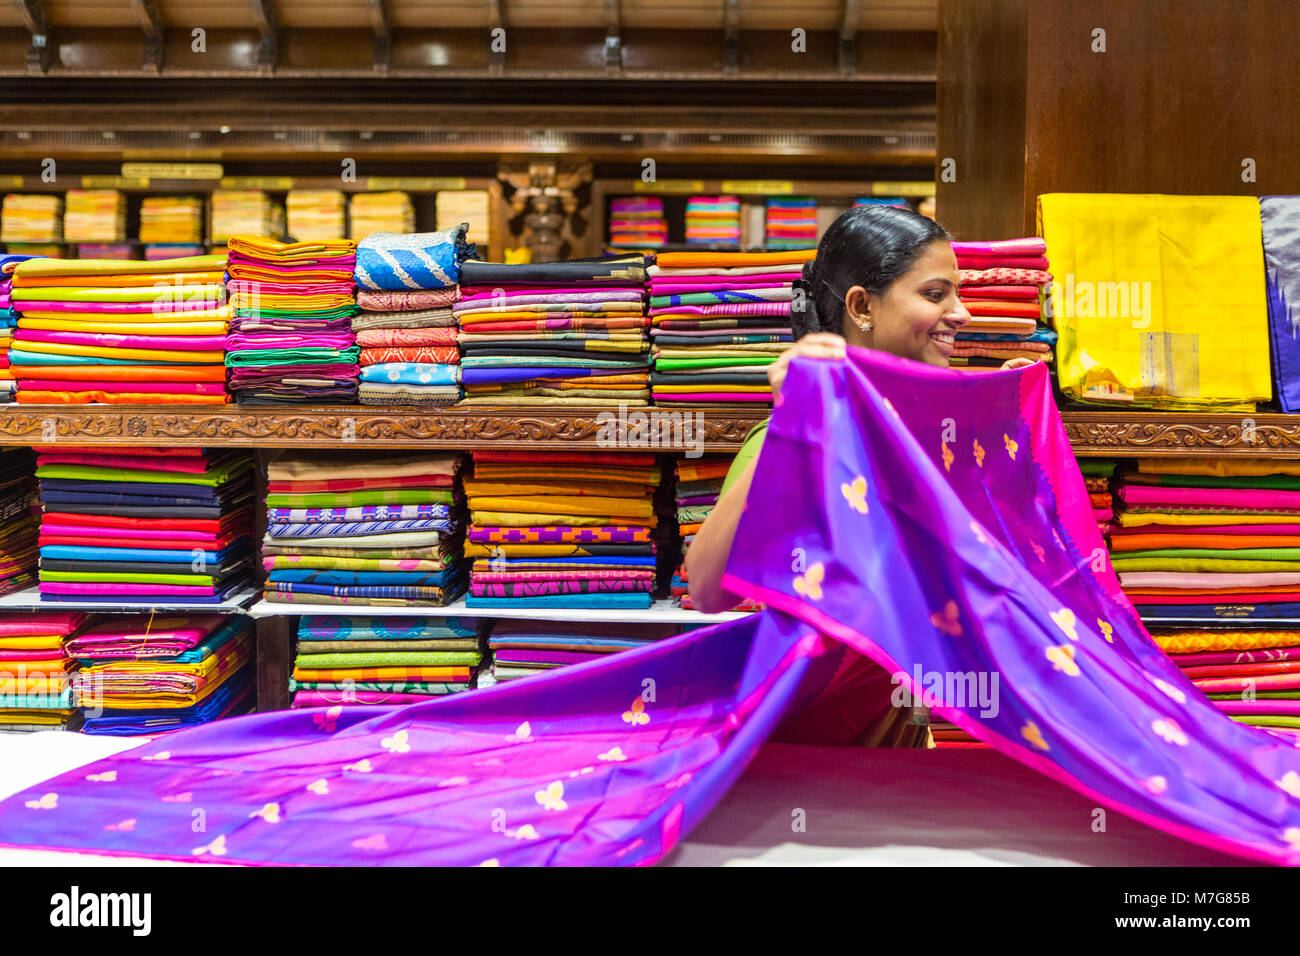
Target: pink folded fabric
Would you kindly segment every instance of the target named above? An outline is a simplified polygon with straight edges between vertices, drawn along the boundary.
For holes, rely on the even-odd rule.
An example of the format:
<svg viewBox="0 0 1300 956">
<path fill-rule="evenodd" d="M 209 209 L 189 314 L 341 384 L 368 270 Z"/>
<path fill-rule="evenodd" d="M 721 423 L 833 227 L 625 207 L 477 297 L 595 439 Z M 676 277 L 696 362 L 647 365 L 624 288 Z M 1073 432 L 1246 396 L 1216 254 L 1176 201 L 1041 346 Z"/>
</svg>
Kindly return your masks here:
<svg viewBox="0 0 1300 956">
<path fill-rule="evenodd" d="M 260 293 L 286 295 L 351 295 L 354 291 L 354 283 L 345 281 L 331 282 L 288 283 L 269 281 L 260 281 L 248 279 L 232 279 L 227 285 L 227 291 L 231 294 L 238 292 L 253 294 Z"/>
<path fill-rule="evenodd" d="M 63 649 L 20 650 L 10 649 L 0 649 L 0 660 L 6 663 L 11 662 L 56 660 L 68 656 Z M 0 673 L 5 669 L 5 664 L 0 664 Z"/>
<path fill-rule="evenodd" d="M 983 241 L 952 241 L 950 245 L 957 256 L 989 256 L 993 257 L 1024 256 L 1040 256 L 1045 254 L 1047 250 L 1045 240 L 1040 237 L 1025 237 L 1005 240 Z"/>
<path fill-rule="evenodd" d="M 42 451 L 38 455 L 38 465 L 68 464 L 126 468 L 138 468 L 168 472 L 201 474 L 207 470 L 206 460 L 196 457 L 181 457 L 155 456 L 147 454 L 108 454 L 79 451 Z M 161 514 L 157 517 L 166 517 Z"/>
<path fill-rule="evenodd" d="M 363 310 L 381 312 L 421 311 L 453 305 L 461 296 L 460 288 L 454 286 L 447 289 L 415 291 L 358 291 L 357 296 L 357 304 Z"/>
<path fill-rule="evenodd" d="M 994 267 L 986 269 L 960 269 L 960 280 L 963 287 L 974 285 L 1027 285 L 1039 287 L 1049 284 L 1053 281 L 1053 277 L 1049 272 L 1042 270 Z"/>
<path fill-rule="evenodd" d="M 1259 572 L 1255 573 L 1237 572 L 1208 573 L 1202 572 L 1120 572 L 1120 584 L 1126 588 L 1190 588 L 1195 589 L 1272 587 L 1281 586 L 1300 586 L 1300 572 Z"/>
<path fill-rule="evenodd" d="M 494 297 L 520 294 L 532 297 L 558 295 L 565 299 L 575 296 L 594 296 L 612 301 L 634 297 L 638 298 L 643 294 L 639 283 L 636 287 L 622 286 L 614 286 L 594 292 L 591 286 L 567 287 L 549 287 L 503 284 L 490 287 L 470 287 L 462 290 L 461 301 L 476 301 L 489 300 Z"/>
<path fill-rule="evenodd" d="M 120 314 L 180 314 L 201 311 L 208 311 L 218 307 L 222 304 L 209 299 L 190 301 L 132 302 L 91 302 L 35 301 L 26 303 L 23 312 L 66 312 Z"/>
<path fill-rule="evenodd" d="M 110 392 L 139 391 L 155 394 L 159 393 L 197 395 L 219 395 L 225 393 L 226 387 L 225 382 L 122 382 L 41 379 L 39 385 L 41 390 L 61 392 L 102 391 Z"/>
<path fill-rule="evenodd" d="M 1212 701 L 1215 707 L 1228 714 L 1244 716 L 1260 716 L 1275 715 L 1300 716 L 1300 700 L 1281 700 L 1218 700 Z"/>
<path fill-rule="evenodd" d="M 672 393 L 651 392 L 655 403 L 692 402 L 746 402 L 771 403 L 772 397 L 770 393 L 738 393 L 720 392 Z"/>
<path fill-rule="evenodd" d="M 215 593 L 212 586 L 195 586 L 113 583 L 109 584 L 87 583 L 40 582 L 39 587 L 40 593 L 59 594 L 101 594 L 150 595 L 203 596 Z"/>
<path fill-rule="evenodd" d="M 458 330 L 452 326 L 444 328 L 412 329 L 376 329 L 362 330 L 356 334 L 356 343 L 363 348 L 417 346 L 437 346 L 456 345 Z"/>
<path fill-rule="evenodd" d="M 650 282 L 650 292 L 655 295 L 698 292 L 716 290 L 740 290 L 760 288 L 787 287 L 800 277 L 799 272 L 789 274 L 761 275 L 738 277 L 700 276 L 674 276 L 653 278 Z"/>
<path fill-rule="evenodd" d="M 168 541 L 183 540 L 189 543 L 211 547 L 216 545 L 219 536 L 195 531 L 113 528 L 83 525 L 59 524 L 43 521 L 41 527 L 41 536 L 85 536 L 167 542 Z"/>
<path fill-rule="evenodd" d="M 1043 256 L 980 256 L 957 254 L 957 262 L 959 270 L 985 270 L 999 268 L 1040 270 L 1045 271 L 1050 268 L 1049 260 Z"/>
<path fill-rule="evenodd" d="M 789 316 L 791 303 L 787 302 L 751 302 L 695 306 L 668 306 L 650 309 L 650 315 L 672 314 L 677 315 L 722 316 Z"/>
<path fill-rule="evenodd" d="M 1119 496 L 1127 503 L 1153 505 L 1165 504 L 1169 505 L 1272 509 L 1300 509 L 1300 491 L 1265 489 L 1195 488 L 1165 486 L 1149 486 L 1125 484 L 1118 489 Z"/>
<path fill-rule="evenodd" d="M 33 614 L 23 614 L 0 618 L 0 637 L 57 635 L 68 635 L 86 620 L 86 614 L 82 612 L 41 612 Z"/>
<path fill-rule="evenodd" d="M 1280 535 L 1293 536 L 1300 534 L 1300 523 L 1284 524 L 1238 525 L 1170 525 L 1153 523 L 1136 527 L 1126 527 L 1113 533 L 1113 539 L 1135 534 L 1189 534 L 1193 535 L 1216 534 L 1228 534 L 1258 536 Z"/>
<path fill-rule="evenodd" d="M 104 333 L 83 333 L 77 332 L 19 329 L 14 337 L 17 342 L 28 341 L 109 347 L 176 350 L 221 350 L 225 348 L 226 335 L 187 336 Z M 143 332 L 148 326 L 140 326 Z"/>
<path fill-rule="evenodd" d="M 267 335 L 268 334 L 248 335 L 237 333 L 230 335 L 226 340 L 226 348 L 230 350 L 245 349 L 265 349 L 284 348 L 289 349 L 303 347 L 345 349 L 352 347 L 355 343 L 355 336 L 350 333 L 326 333 Z"/>
<path fill-rule="evenodd" d="M 961 285 L 959 292 L 960 297 L 964 299 L 1020 299 L 1037 300 L 1040 291 L 1039 287 L 1030 285 Z"/>
</svg>

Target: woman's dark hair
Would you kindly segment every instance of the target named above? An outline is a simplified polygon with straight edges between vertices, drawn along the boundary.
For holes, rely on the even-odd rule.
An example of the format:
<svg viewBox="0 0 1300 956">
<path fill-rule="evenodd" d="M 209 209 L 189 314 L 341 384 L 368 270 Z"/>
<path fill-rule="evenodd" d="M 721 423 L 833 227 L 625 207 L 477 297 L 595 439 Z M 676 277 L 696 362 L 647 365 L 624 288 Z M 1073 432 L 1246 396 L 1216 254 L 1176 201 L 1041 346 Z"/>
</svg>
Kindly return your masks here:
<svg viewBox="0 0 1300 956">
<path fill-rule="evenodd" d="M 840 215 L 829 227 L 818 244 L 816 259 L 806 262 L 795 288 L 803 288 L 804 296 L 796 296 L 791 315 L 794 338 L 798 339 L 808 333 L 823 331 L 843 335 L 845 293 L 857 284 L 873 294 L 882 294 L 898 278 L 909 270 L 931 242 L 951 240 L 951 235 L 933 219 L 905 209 L 883 206 L 857 206 Z"/>
</svg>

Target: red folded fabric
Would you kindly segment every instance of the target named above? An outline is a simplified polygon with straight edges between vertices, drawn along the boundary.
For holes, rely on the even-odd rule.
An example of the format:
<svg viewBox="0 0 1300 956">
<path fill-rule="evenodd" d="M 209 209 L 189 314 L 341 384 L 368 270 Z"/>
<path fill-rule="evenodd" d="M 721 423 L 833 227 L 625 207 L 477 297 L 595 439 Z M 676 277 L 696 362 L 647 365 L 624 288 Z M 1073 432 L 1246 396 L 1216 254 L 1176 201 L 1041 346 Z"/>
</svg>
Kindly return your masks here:
<svg viewBox="0 0 1300 956">
<path fill-rule="evenodd" d="M 1038 318 L 1042 312 L 1037 301 L 988 300 L 968 299 L 963 295 L 961 299 L 963 304 L 972 315 L 981 316 L 1008 316 L 1024 318 Z"/>
</svg>

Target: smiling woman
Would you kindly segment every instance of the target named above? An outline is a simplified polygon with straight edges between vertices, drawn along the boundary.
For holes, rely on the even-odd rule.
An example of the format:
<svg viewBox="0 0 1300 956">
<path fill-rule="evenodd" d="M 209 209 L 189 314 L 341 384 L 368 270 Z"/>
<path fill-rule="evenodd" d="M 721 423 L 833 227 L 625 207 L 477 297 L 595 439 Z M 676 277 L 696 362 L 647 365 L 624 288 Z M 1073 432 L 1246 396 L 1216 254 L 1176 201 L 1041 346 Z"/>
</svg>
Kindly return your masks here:
<svg viewBox="0 0 1300 956">
<path fill-rule="evenodd" d="M 936 221 L 913 212 L 892 207 L 866 206 L 853 208 L 836 219 L 819 242 L 816 259 L 805 263 L 792 308 L 792 325 L 797 342 L 766 370 L 777 405 L 790 361 L 798 356 L 842 361 L 847 346 L 868 348 L 947 369 L 957 333 L 972 317 L 958 296 L 960 276 L 949 233 Z M 766 421 L 754 427 L 732 464 L 716 507 L 697 533 L 686 559 L 692 602 L 703 612 L 718 612 L 734 606 L 740 599 L 720 585 L 739 519 L 744 508 L 766 430 Z M 899 724 L 900 708 L 876 716 L 893 720 L 892 727 L 874 723 L 863 739 L 870 742 L 910 743 L 920 739 L 913 724 L 909 733 Z M 850 690 L 867 675 L 845 675 Z M 1032 363 L 1014 358 L 1003 367 L 1014 368 Z"/>
</svg>

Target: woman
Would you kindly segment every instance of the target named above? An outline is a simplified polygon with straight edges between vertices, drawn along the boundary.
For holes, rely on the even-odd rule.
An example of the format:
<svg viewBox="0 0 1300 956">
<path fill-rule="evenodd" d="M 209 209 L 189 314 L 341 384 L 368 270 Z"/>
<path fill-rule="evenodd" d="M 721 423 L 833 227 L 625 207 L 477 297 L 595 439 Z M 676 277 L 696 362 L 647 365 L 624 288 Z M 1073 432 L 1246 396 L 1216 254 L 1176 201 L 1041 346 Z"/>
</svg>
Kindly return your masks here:
<svg viewBox="0 0 1300 956">
<path fill-rule="evenodd" d="M 798 356 L 842 361 L 849 346 L 878 349 L 902 358 L 947 368 L 957 332 L 969 322 L 970 314 L 958 297 L 960 275 L 948 232 L 935 221 L 910 211 L 889 207 L 856 207 L 837 218 L 820 241 L 816 259 L 805 264 L 799 285 L 806 295 L 795 304 L 791 319 L 797 342 L 766 370 L 774 398 L 778 400 L 790 361 Z M 690 592 L 696 607 L 707 614 L 727 610 L 741 599 L 721 586 L 720 581 L 755 470 L 767 422 L 752 429 L 730 469 L 717 504 L 696 535 L 685 559 Z M 878 712 L 859 743 L 910 743 L 916 734 L 899 733 L 899 710 Z M 849 682 L 862 689 L 870 679 L 864 669 Z M 1016 368 L 1032 364 L 1028 359 L 1010 359 L 1002 368 Z M 836 678 L 843 691 L 853 690 Z"/>
</svg>

